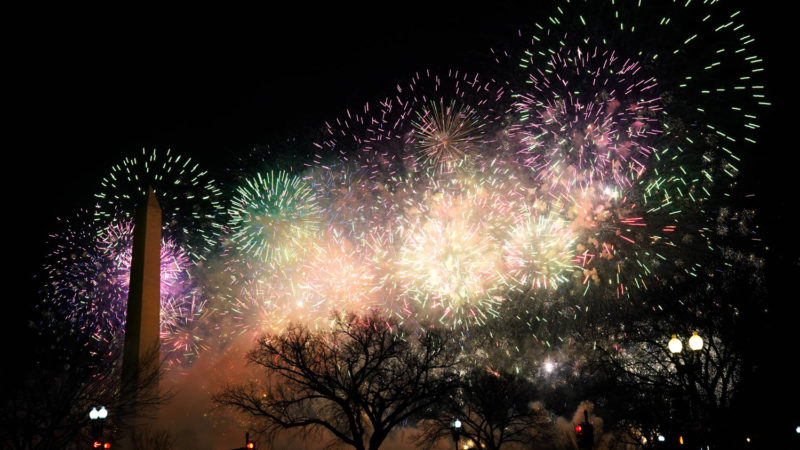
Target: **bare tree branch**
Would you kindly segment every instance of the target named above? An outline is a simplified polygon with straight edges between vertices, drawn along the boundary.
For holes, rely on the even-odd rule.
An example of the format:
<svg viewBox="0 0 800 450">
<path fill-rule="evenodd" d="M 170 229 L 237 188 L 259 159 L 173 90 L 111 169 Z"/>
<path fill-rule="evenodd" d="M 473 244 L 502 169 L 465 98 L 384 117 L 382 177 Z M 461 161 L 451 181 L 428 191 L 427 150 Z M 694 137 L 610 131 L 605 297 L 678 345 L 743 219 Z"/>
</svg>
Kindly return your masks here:
<svg viewBox="0 0 800 450">
<path fill-rule="evenodd" d="M 252 382 L 228 387 L 214 397 L 217 404 L 230 407 L 251 415 L 262 425 L 262 431 L 272 438 L 283 430 L 326 430 L 338 441 L 358 449 L 377 449 L 395 426 L 417 415 L 440 399 L 456 386 L 456 353 L 446 348 L 444 337 L 435 334 L 407 335 L 399 324 L 373 314 L 365 317 L 350 315 L 337 318 L 331 332 L 312 332 L 304 326 L 294 326 L 282 333 L 264 336 L 247 356 L 248 362 L 263 369 L 265 378 Z"/>
</svg>

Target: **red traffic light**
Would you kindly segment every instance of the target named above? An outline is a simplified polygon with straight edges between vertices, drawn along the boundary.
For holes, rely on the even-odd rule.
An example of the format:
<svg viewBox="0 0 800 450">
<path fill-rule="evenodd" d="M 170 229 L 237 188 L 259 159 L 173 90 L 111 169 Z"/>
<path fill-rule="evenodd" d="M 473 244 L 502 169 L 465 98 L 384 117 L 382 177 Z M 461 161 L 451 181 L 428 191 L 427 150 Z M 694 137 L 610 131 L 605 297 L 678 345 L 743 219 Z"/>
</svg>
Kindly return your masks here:
<svg viewBox="0 0 800 450">
<path fill-rule="evenodd" d="M 576 425 L 575 428 L 576 433 L 581 434 L 583 430 L 581 425 Z"/>
<path fill-rule="evenodd" d="M 251 442 L 247 442 L 246 447 L 248 449 L 254 449 L 254 442 L 250 441 Z"/>
<path fill-rule="evenodd" d="M 93 444 L 93 448 L 100 448 L 102 447 L 102 443 L 98 441 L 94 441 Z"/>
<path fill-rule="evenodd" d="M 109 449 L 111 448 L 111 444 L 109 443 L 105 443 L 103 446 L 104 449 Z"/>
</svg>

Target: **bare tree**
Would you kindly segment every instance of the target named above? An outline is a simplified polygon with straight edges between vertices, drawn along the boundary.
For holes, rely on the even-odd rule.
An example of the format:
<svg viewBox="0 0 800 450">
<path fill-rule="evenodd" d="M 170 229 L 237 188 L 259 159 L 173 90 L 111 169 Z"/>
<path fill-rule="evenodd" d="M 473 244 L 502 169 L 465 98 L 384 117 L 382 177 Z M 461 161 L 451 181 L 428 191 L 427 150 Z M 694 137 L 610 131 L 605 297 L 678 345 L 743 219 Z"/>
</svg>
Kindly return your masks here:
<svg viewBox="0 0 800 450">
<path fill-rule="evenodd" d="M 150 368 L 139 378 L 139 387 L 152 394 L 135 399 L 135 403 L 127 402 L 121 398 L 121 380 L 119 374 L 120 353 L 119 345 L 114 342 L 87 340 L 85 336 L 68 328 L 55 325 L 39 334 L 35 347 L 36 356 L 34 365 L 29 368 L 23 380 L 3 396 L 0 411 L 0 440 L 2 448 L 19 449 L 62 449 L 82 445 L 88 445 L 92 438 L 91 425 L 88 413 L 92 407 L 105 406 L 109 412 L 108 419 L 104 421 L 104 436 L 111 437 L 132 418 L 126 411 L 145 410 L 150 406 L 161 404 L 167 399 L 167 395 L 153 391 L 148 387 L 156 385 L 162 374 L 161 367 L 154 361 L 147 364 Z"/>
<path fill-rule="evenodd" d="M 428 419 L 421 421 L 421 431 L 417 441 L 420 445 L 430 448 L 442 439 L 449 439 L 454 430 L 453 423 L 457 417 L 460 426 L 455 437 L 462 437 L 478 447 L 493 450 L 499 449 L 505 445 L 515 443 L 529 446 L 538 441 L 542 442 L 552 435 L 553 423 L 546 411 L 534 402 L 536 391 L 529 381 L 521 377 L 508 373 L 475 369 L 465 377 L 459 389 L 434 410 L 429 411 Z"/>
<path fill-rule="evenodd" d="M 704 343 L 702 350 L 695 351 L 685 348 L 680 354 L 672 354 L 667 347 L 667 341 L 675 329 L 677 321 L 664 318 L 651 317 L 647 320 L 629 323 L 624 333 L 617 336 L 616 347 L 609 349 L 600 348 L 603 355 L 602 360 L 616 375 L 617 389 L 626 391 L 636 403 L 652 414 L 660 415 L 663 419 L 651 418 L 665 433 L 663 417 L 670 417 L 669 425 L 687 431 L 703 428 L 709 437 L 724 422 L 742 385 L 743 365 L 743 355 L 741 349 L 727 335 L 727 331 L 717 321 L 695 320 L 689 326 L 703 337 Z M 688 337 L 685 330 L 681 337 L 685 342 Z M 722 316 L 724 312 L 715 312 L 715 318 Z M 638 420 L 646 419 L 640 414 Z"/>
<path fill-rule="evenodd" d="M 330 332 L 313 332 L 301 325 L 295 325 L 282 333 L 263 336 L 247 357 L 249 362 L 263 369 L 265 377 L 258 382 L 228 387 L 214 398 L 218 404 L 231 407 L 251 415 L 262 425 L 261 431 L 273 438 L 283 430 L 327 431 L 334 436 L 332 443 L 343 443 L 357 449 L 377 449 L 395 426 L 418 415 L 441 399 L 455 387 L 457 378 L 455 372 L 456 352 L 449 349 L 444 338 L 432 332 L 417 335 L 407 334 L 401 325 L 373 314 L 365 317 L 348 316 L 338 318 Z"/>
<path fill-rule="evenodd" d="M 2 416 L 0 420 L 0 440 L 3 448 L 18 449 L 61 449 L 78 442 L 84 437 L 82 433 L 90 427 L 88 413 L 93 402 L 98 406 L 112 399 L 107 394 L 107 379 L 103 371 L 97 372 L 98 367 L 87 363 L 86 358 L 68 359 L 54 355 L 53 361 L 37 361 L 28 372 L 26 377 L 7 394 L 0 409 Z"/>
<path fill-rule="evenodd" d="M 755 264 L 739 261 L 724 270 L 719 270 L 707 282 L 680 292 L 674 292 L 670 299 L 655 307 L 645 305 L 629 307 L 617 330 L 602 329 L 604 342 L 597 345 L 599 356 L 596 367 L 614 376 L 613 391 L 626 393 L 625 408 L 629 412 L 623 421 L 639 430 L 649 438 L 654 438 L 658 431 L 695 437 L 695 443 L 725 445 L 734 435 L 729 432 L 748 412 L 740 410 L 745 386 L 752 381 L 758 350 L 753 337 L 759 325 L 753 322 L 762 316 L 758 312 L 761 296 L 759 262 L 754 260 Z M 697 331 L 704 341 L 701 350 L 693 351 L 688 348 L 687 341 L 692 331 Z M 675 355 L 667 349 L 667 342 L 674 333 L 683 341 L 684 349 Z"/>
</svg>

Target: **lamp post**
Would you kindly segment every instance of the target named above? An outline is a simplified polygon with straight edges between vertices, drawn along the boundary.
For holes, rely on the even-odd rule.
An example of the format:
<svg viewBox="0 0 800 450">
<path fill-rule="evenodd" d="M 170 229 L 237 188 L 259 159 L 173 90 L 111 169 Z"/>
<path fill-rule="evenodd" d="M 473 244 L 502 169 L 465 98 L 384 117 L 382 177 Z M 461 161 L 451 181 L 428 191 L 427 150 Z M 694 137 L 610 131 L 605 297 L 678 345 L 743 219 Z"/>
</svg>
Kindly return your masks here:
<svg viewBox="0 0 800 450">
<path fill-rule="evenodd" d="M 93 448 L 104 448 L 106 449 L 111 448 L 111 443 L 102 441 L 102 434 L 104 421 L 108 415 L 108 410 L 102 405 L 99 410 L 93 406 L 89 413 L 89 417 L 91 422 L 93 438 Z"/>
<path fill-rule="evenodd" d="M 462 424 L 462 422 L 457 418 L 455 418 L 451 424 L 451 430 L 453 439 L 455 444 L 456 450 L 458 450 L 458 446 L 460 438 L 460 431 Z"/>
<path fill-rule="evenodd" d="M 692 335 L 689 339 L 689 345 L 690 349 L 696 352 L 702 350 L 704 342 L 702 338 L 701 338 L 696 331 L 692 331 Z"/>
<path fill-rule="evenodd" d="M 668 347 L 669 351 L 673 354 L 677 354 L 681 352 L 683 348 L 683 343 L 679 340 L 675 334 L 673 334 L 672 337 L 668 343 Z"/>
<path fill-rule="evenodd" d="M 694 396 L 696 387 L 696 365 L 699 352 L 703 349 L 704 342 L 701 336 L 694 330 L 691 336 L 688 340 L 688 347 L 692 350 L 690 355 L 688 364 L 681 364 L 676 361 L 676 365 L 679 375 L 685 374 L 687 383 L 692 389 L 685 393 L 688 394 L 689 412 L 689 420 L 693 422 L 694 418 L 692 403 L 692 397 Z M 672 355 L 677 357 L 683 350 L 683 344 L 674 333 L 667 346 Z M 684 438 L 681 435 L 681 440 Z"/>
<path fill-rule="evenodd" d="M 696 331 L 693 331 L 691 336 L 688 341 L 689 347 L 693 352 L 697 352 L 702 350 L 704 343 L 703 339 L 698 334 Z M 679 354 L 683 349 L 683 344 L 676 334 L 672 334 L 672 336 L 668 344 L 668 348 L 671 353 L 675 354 Z"/>
</svg>

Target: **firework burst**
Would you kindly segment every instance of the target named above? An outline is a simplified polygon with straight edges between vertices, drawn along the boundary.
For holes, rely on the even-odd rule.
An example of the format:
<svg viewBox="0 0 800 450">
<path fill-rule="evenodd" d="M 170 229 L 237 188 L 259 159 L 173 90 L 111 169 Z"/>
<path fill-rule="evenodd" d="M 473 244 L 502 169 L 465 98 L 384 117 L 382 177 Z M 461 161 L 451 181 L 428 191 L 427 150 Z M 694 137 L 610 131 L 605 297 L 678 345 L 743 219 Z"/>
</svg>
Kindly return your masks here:
<svg viewBox="0 0 800 450">
<path fill-rule="evenodd" d="M 427 171 L 431 166 L 448 166 L 463 160 L 461 153 L 469 154 L 479 142 L 492 142 L 503 133 L 502 123 L 505 115 L 512 111 L 507 83 L 501 83 L 473 74 L 452 70 L 441 76 L 427 71 L 415 74 L 410 81 L 397 85 L 394 93 L 380 101 L 366 104 L 357 112 L 347 110 L 345 116 L 325 124 L 324 138 L 314 145 L 322 152 L 314 157 L 316 165 L 323 165 L 326 156 L 335 155 L 345 161 L 352 161 L 372 179 L 382 182 L 393 176 L 402 176 L 407 172 Z"/>
<path fill-rule="evenodd" d="M 483 124 L 478 118 L 475 110 L 452 101 L 449 105 L 444 105 L 441 99 L 438 105 L 434 103 L 418 112 L 418 117 L 416 121 L 412 122 L 415 130 L 414 135 L 419 154 L 416 160 L 424 165 L 438 167 L 444 170 L 449 170 L 466 156 L 476 149 Z"/>
<path fill-rule="evenodd" d="M 653 78 L 641 75 L 640 63 L 628 59 L 623 61 L 612 51 L 591 47 L 585 51 L 579 47 L 573 50 L 562 48 L 548 58 L 546 64 L 538 63 L 531 55 L 524 59 L 524 66 L 533 66 L 528 81 L 530 88 L 517 96 L 521 122 L 525 124 L 523 141 L 528 144 L 528 153 L 542 155 L 536 167 L 539 176 L 549 184 L 577 184 L 588 185 L 597 182 L 613 183 L 623 188 L 629 187 L 641 174 L 654 150 L 651 144 L 653 137 L 659 134 L 656 116 L 661 109 L 657 95 L 657 86 Z"/>
<path fill-rule="evenodd" d="M 510 230 L 508 239 L 503 244 L 504 269 L 517 288 L 542 288 L 546 289 L 570 282 L 575 268 L 573 261 L 577 237 L 569 222 L 556 213 L 539 214 L 534 210 L 526 207 Z"/>
<path fill-rule="evenodd" d="M 153 151 L 149 153 L 143 149 L 141 155 L 127 158 L 120 164 L 113 166 L 111 172 L 101 181 L 101 190 L 96 195 L 95 220 L 103 224 L 132 219 L 137 206 L 146 196 L 148 187 L 152 187 L 162 209 L 163 231 L 182 246 L 194 261 L 201 261 L 214 251 L 218 243 L 220 232 L 219 221 L 224 210 L 220 202 L 222 194 L 215 181 L 190 158 L 172 154 L 170 150 L 163 152 Z"/>
<path fill-rule="evenodd" d="M 50 244 L 53 249 L 48 257 L 51 262 L 45 265 L 50 281 L 45 291 L 46 302 L 55 312 L 52 320 L 68 320 L 75 331 L 86 336 L 87 340 L 122 343 L 127 305 L 132 251 L 133 223 L 129 220 L 98 227 L 97 221 L 90 220 L 87 210 L 65 221 L 65 230 L 52 236 Z M 181 338 L 177 336 L 192 327 L 199 329 L 198 320 L 209 317 L 204 311 L 203 291 L 195 284 L 189 270 L 193 265 L 191 257 L 170 238 L 165 236 L 161 244 L 161 338 L 167 345 L 162 349 L 170 365 L 189 364 L 203 347 L 200 343 L 200 334 Z M 181 339 L 184 345 L 171 345 Z"/>
<path fill-rule="evenodd" d="M 395 268 L 396 284 L 402 292 L 401 296 L 416 300 L 421 314 L 441 321 L 446 320 L 456 323 L 479 322 L 494 312 L 494 306 L 505 289 L 505 280 L 502 270 L 502 241 L 513 218 L 514 209 L 512 183 L 507 185 L 489 174 L 474 174 L 472 178 L 447 178 L 443 180 L 435 176 L 419 181 L 424 186 L 418 186 L 422 198 L 406 210 Z"/>
<path fill-rule="evenodd" d="M 315 194 L 308 183 L 300 178 L 281 171 L 276 173 L 271 171 L 266 176 L 258 175 L 238 188 L 229 211 L 230 217 L 231 239 L 237 251 L 268 264 L 275 265 L 290 262 L 302 257 L 304 252 L 315 245 L 320 223 L 320 211 Z"/>
</svg>

